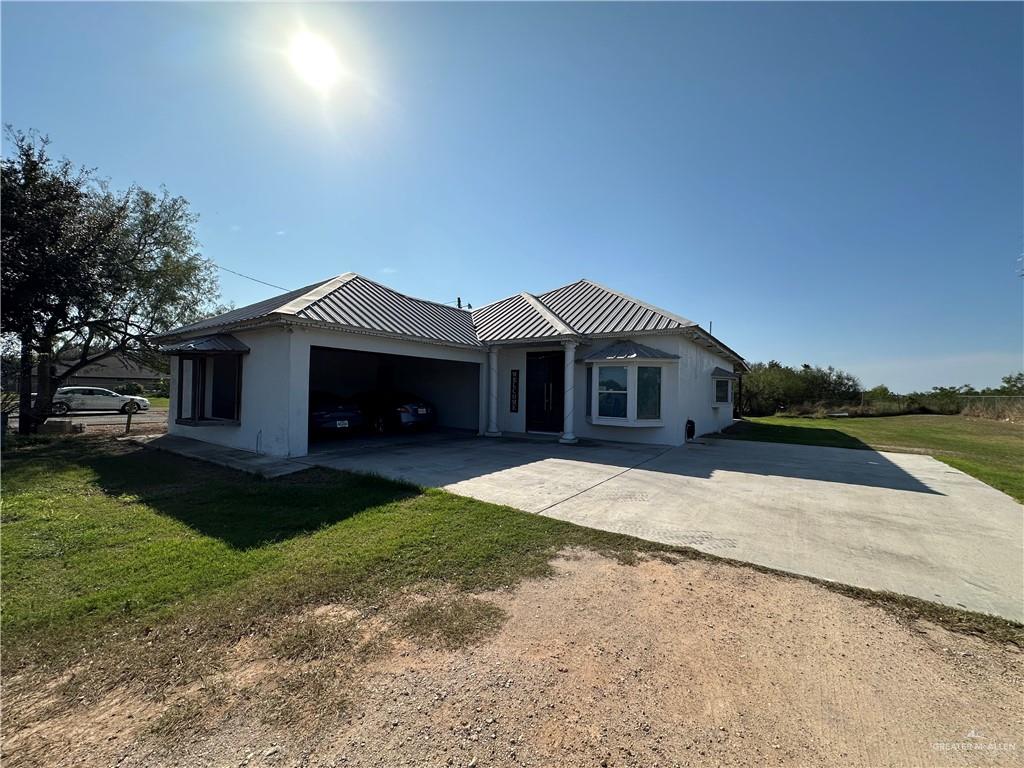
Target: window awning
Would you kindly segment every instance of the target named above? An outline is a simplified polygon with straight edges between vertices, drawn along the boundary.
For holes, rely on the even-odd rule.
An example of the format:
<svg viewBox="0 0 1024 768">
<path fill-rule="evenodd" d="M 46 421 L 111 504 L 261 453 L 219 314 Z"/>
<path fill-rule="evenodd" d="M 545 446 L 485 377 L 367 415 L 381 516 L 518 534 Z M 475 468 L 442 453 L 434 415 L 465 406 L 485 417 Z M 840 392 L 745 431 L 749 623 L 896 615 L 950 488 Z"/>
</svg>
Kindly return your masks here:
<svg viewBox="0 0 1024 768">
<path fill-rule="evenodd" d="M 711 373 L 711 377 L 714 379 L 722 379 L 737 380 L 741 377 L 732 371 L 728 371 L 720 367 L 715 367 Z"/>
<path fill-rule="evenodd" d="M 184 340 L 180 342 L 160 347 L 159 351 L 164 354 L 171 355 L 197 354 L 202 355 L 235 354 L 245 354 L 251 350 L 235 337 L 229 334 L 216 334 Z"/>
<path fill-rule="evenodd" d="M 584 358 L 584 362 L 592 362 L 620 360 L 626 361 L 635 360 L 677 360 L 680 356 L 628 340 L 623 340 L 615 342 L 609 346 L 594 352 Z"/>
</svg>

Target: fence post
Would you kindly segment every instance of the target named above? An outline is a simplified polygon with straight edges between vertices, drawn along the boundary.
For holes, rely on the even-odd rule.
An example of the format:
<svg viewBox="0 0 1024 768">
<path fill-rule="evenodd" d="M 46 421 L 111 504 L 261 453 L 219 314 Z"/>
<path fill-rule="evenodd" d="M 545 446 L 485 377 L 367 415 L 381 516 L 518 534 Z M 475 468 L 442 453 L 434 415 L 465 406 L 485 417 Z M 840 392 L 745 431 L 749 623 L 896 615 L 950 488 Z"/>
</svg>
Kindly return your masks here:
<svg viewBox="0 0 1024 768">
<path fill-rule="evenodd" d="M 125 434 L 129 434 L 131 427 L 132 420 L 133 414 L 134 409 L 129 408 L 127 412 L 127 416 L 125 430 Z"/>
</svg>

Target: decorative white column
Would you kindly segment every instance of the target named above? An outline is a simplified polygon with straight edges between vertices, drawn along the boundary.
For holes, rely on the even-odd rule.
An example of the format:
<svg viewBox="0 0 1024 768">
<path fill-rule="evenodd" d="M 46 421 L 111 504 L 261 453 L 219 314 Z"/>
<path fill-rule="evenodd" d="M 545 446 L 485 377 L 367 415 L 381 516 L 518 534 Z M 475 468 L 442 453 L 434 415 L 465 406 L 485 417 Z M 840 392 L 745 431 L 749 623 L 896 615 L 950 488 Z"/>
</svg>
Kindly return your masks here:
<svg viewBox="0 0 1024 768">
<path fill-rule="evenodd" d="M 501 435 L 498 429 L 498 352 L 496 347 L 489 347 L 488 352 L 488 423 L 485 435 L 489 437 L 496 437 Z"/>
<path fill-rule="evenodd" d="M 564 350 L 564 387 L 563 410 L 563 431 L 559 442 L 565 444 L 575 444 L 577 439 L 574 433 L 574 412 L 575 390 L 574 383 L 576 342 L 572 341 L 563 342 Z"/>
</svg>

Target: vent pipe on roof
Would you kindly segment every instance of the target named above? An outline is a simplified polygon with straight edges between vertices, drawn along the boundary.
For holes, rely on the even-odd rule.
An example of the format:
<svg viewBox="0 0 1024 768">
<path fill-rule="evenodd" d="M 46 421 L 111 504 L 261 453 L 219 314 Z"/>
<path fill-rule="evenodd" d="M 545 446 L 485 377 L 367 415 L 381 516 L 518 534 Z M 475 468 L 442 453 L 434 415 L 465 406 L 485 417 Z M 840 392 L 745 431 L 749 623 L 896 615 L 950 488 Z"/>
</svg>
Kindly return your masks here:
<svg viewBox="0 0 1024 768">
<path fill-rule="evenodd" d="M 461 309 L 462 307 L 461 297 L 457 297 L 456 304 L 457 302 L 457 308 Z"/>
</svg>

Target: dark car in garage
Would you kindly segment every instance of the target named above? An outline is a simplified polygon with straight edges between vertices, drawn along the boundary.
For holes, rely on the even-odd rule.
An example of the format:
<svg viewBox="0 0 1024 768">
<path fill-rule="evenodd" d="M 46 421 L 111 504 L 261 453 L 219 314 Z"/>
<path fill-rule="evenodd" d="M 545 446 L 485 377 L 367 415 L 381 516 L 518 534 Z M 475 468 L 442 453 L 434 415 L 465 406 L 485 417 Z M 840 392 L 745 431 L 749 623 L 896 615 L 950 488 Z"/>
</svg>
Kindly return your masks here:
<svg viewBox="0 0 1024 768">
<path fill-rule="evenodd" d="M 357 399 L 327 392 L 311 392 L 310 397 L 310 433 L 321 435 L 338 435 L 351 433 L 363 430 L 369 423 L 365 409 Z"/>
<path fill-rule="evenodd" d="M 434 406 L 422 398 L 408 392 L 394 391 L 375 391 L 358 396 L 356 400 L 366 413 L 368 422 L 373 430 L 380 433 L 431 429 L 437 424 L 437 413 Z"/>
</svg>

